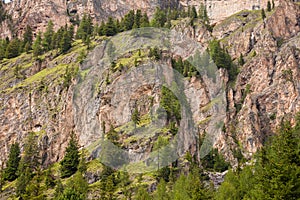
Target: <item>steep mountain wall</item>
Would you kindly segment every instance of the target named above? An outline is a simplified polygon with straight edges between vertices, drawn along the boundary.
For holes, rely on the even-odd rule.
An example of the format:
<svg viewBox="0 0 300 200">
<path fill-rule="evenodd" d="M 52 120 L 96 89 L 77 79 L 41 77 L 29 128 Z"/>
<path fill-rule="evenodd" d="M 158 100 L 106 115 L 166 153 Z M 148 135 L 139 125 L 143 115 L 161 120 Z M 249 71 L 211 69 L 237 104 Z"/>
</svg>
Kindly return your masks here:
<svg viewBox="0 0 300 200">
<path fill-rule="evenodd" d="M 268 136 L 276 132 L 275 126 L 285 119 L 293 120 L 293 116 L 300 111 L 299 99 L 300 93 L 299 83 L 300 71 L 300 46 L 299 39 L 300 25 L 299 21 L 300 15 L 300 7 L 287 0 L 283 0 L 276 10 L 267 14 L 267 19 L 262 21 L 260 11 L 244 11 L 224 20 L 215 26 L 212 35 L 201 24 L 196 22 L 194 27 L 190 27 L 190 21 L 186 19 L 179 22 L 173 29 L 181 33 L 175 36 L 179 42 L 183 35 L 201 43 L 204 47 L 213 36 L 220 40 L 231 56 L 236 60 L 242 53 L 246 62 L 244 66 L 240 67 L 236 81 L 227 86 L 227 114 L 223 131 L 218 137 L 215 145 L 226 155 L 228 159 L 234 160 L 232 152 L 236 149 L 240 149 L 245 156 L 249 157 L 264 143 Z M 73 101 L 74 83 L 68 87 L 64 86 L 64 75 L 67 65 L 73 66 L 80 51 L 80 47 L 65 55 L 53 57 L 52 53 L 47 54 L 42 61 L 33 61 L 29 54 L 24 54 L 17 58 L 1 62 L 0 69 L 0 90 L 0 135 L 1 161 L 6 159 L 11 143 L 15 141 L 22 142 L 27 133 L 32 130 L 39 133 L 42 149 L 42 153 L 45 163 L 54 162 L 61 159 L 66 145 L 68 136 L 71 131 L 76 129 L 73 118 Z M 199 123 L 199 132 L 207 131 L 205 124 L 209 119 L 211 113 L 206 110 L 211 107 L 207 86 L 202 80 L 192 79 L 185 87 L 185 95 L 190 97 L 194 120 Z M 95 117 L 103 116 L 105 120 L 116 126 L 120 126 L 130 120 L 129 104 L 124 106 L 124 118 L 117 115 L 122 111 L 114 107 L 108 102 L 112 99 L 118 100 L 117 96 L 111 99 L 110 93 L 115 90 L 113 82 L 110 86 L 101 90 L 105 95 L 100 108 L 93 110 Z M 156 98 L 155 104 L 158 100 L 158 92 L 151 87 L 140 88 L 141 93 L 134 93 L 133 98 L 144 100 L 149 104 L 146 97 L 150 94 Z M 90 55 L 88 61 L 91 66 L 104 64 L 99 61 L 103 45 L 96 48 Z M 181 51 L 177 50 L 170 56 L 181 55 L 184 59 L 190 56 L 192 43 L 183 43 Z M 81 145 L 94 142 L 93 135 L 81 135 L 80 140 Z M 16 66 L 21 66 L 20 75 L 17 74 Z M 225 80 L 227 76 L 224 71 L 219 72 Z M 127 42 L 125 37 L 120 42 L 121 46 Z M 52 1 L 63 6 L 63 1 Z M 145 147 L 139 144 L 134 150 Z M 132 53 L 122 55 L 127 59 Z M 141 108 L 145 114 L 148 108 Z M 86 73 L 83 68 L 82 76 Z M 110 128 L 108 123 L 106 129 Z"/>
<path fill-rule="evenodd" d="M 266 8 L 267 0 L 243 0 L 245 1 L 237 0 L 203 0 L 199 1 L 189 0 L 168 0 L 164 1 L 158 0 L 140 0 L 136 1 L 124 0 L 77 0 L 73 1 L 67 0 L 34 0 L 30 1 L 24 0 L 16 0 L 6 5 L 6 9 L 12 17 L 13 21 L 13 26 L 9 26 L 12 22 L 4 22 L 0 28 L 0 37 L 4 38 L 7 36 L 11 37 L 11 34 L 22 35 L 24 28 L 27 24 L 31 25 L 36 32 L 45 30 L 47 23 L 50 19 L 54 22 L 56 29 L 70 22 L 70 18 L 74 20 L 74 16 L 78 14 L 80 17 L 84 13 L 88 13 L 92 15 L 96 21 L 106 20 L 108 16 L 120 17 L 127 13 L 130 10 L 135 9 L 139 9 L 152 15 L 156 7 L 164 8 L 169 7 L 175 8 L 191 6 L 194 5 L 198 9 L 201 3 L 206 5 L 211 22 L 215 23 L 235 13 L 245 9 L 251 10 L 256 9 Z"/>
</svg>

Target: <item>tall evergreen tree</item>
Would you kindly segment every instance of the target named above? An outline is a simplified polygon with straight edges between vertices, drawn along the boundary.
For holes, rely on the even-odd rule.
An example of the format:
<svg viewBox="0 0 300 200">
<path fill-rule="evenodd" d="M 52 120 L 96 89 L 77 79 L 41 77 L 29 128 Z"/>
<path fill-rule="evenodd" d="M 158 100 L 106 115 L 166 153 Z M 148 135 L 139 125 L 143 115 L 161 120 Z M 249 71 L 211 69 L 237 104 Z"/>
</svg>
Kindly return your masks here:
<svg viewBox="0 0 300 200">
<path fill-rule="evenodd" d="M 271 3 L 269 0 L 267 3 L 267 12 L 270 12 L 272 10 Z"/>
<path fill-rule="evenodd" d="M 125 15 L 122 21 L 122 23 L 124 27 L 124 29 L 125 31 L 130 30 L 132 29 L 135 21 L 135 15 L 134 10 L 129 11 L 126 15 Z"/>
<path fill-rule="evenodd" d="M 164 27 L 164 26 L 167 21 L 166 13 L 162 10 L 159 8 L 157 8 L 154 14 L 153 18 L 151 22 L 151 26 L 156 27 Z"/>
<path fill-rule="evenodd" d="M 16 179 L 17 177 L 17 173 L 20 160 L 21 159 L 20 155 L 20 151 L 19 144 L 17 143 L 13 143 L 11 147 L 10 152 L 6 166 L 6 168 L 4 172 L 4 179 L 10 181 L 12 181 Z"/>
<path fill-rule="evenodd" d="M 63 192 L 57 199 L 60 200 L 73 200 L 71 199 L 78 200 L 84 200 L 87 198 L 88 184 L 84 177 L 83 176 L 80 172 L 77 172 L 67 183 L 66 187 Z"/>
<path fill-rule="evenodd" d="M 151 200 L 151 197 L 147 191 L 143 186 L 140 186 L 137 191 L 136 194 L 135 199 L 138 200 Z"/>
<path fill-rule="evenodd" d="M 135 108 L 132 114 L 131 118 L 134 123 L 136 129 L 136 125 L 139 124 L 140 120 L 140 118 L 139 113 L 137 108 Z"/>
<path fill-rule="evenodd" d="M 25 29 L 25 31 L 23 37 L 23 46 L 25 47 L 25 51 L 28 52 L 28 49 L 29 51 L 32 47 L 33 39 L 32 27 L 31 29 L 30 25 L 27 25 Z M 26 47 L 27 44 L 27 49 Z"/>
<path fill-rule="evenodd" d="M 60 163 L 61 165 L 61 177 L 64 178 L 69 177 L 75 173 L 77 171 L 79 162 L 79 157 L 78 144 L 74 133 L 72 133 L 71 136 L 68 146 L 66 149 L 65 157 L 63 159 Z"/>
<path fill-rule="evenodd" d="M 39 168 L 40 164 L 39 148 L 38 146 L 36 133 L 30 132 L 25 141 L 24 147 L 24 151 L 22 159 L 25 167 L 26 168 L 30 169 L 31 172 L 33 172 L 37 170 Z"/>
<path fill-rule="evenodd" d="M 42 50 L 42 42 L 41 33 L 39 32 L 36 38 L 32 47 L 33 51 L 33 55 L 36 57 L 42 54 L 43 53 Z"/>
<path fill-rule="evenodd" d="M 140 28 L 141 26 L 142 13 L 140 9 L 139 8 L 136 12 L 134 20 L 134 23 L 133 28 Z"/>
<path fill-rule="evenodd" d="M 68 27 L 66 27 L 63 32 L 63 33 L 60 43 L 60 49 L 62 53 L 66 53 L 72 46 L 72 39 L 70 38 L 70 34 L 67 28 Z"/>
<path fill-rule="evenodd" d="M 154 199 L 157 200 L 168 200 L 170 199 L 169 194 L 167 190 L 166 183 L 164 180 L 165 179 L 161 179 L 158 185 L 157 186 L 156 192 L 154 194 Z"/>
<path fill-rule="evenodd" d="M 9 59 L 9 58 L 13 58 L 18 56 L 19 54 L 20 47 L 21 43 L 19 39 L 15 38 L 16 39 L 12 39 L 9 43 L 6 49 L 5 56 L 5 57 Z"/>
<path fill-rule="evenodd" d="M 147 13 L 144 13 L 141 19 L 141 23 L 140 27 L 149 27 L 149 19 Z"/>
<path fill-rule="evenodd" d="M 7 46 L 9 42 L 7 40 L 1 39 L 0 40 L 0 59 L 1 61 L 4 57 L 5 59 L 5 54 Z"/>
<path fill-rule="evenodd" d="M 93 32 L 93 26 L 92 19 L 90 15 L 84 14 L 84 15 L 81 21 L 77 31 L 76 38 L 81 39 L 84 43 L 88 37 L 90 37 Z"/>
<path fill-rule="evenodd" d="M 238 64 L 241 66 L 243 66 L 245 63 L 243 56 L 243 55 L 241 52 L 239 59 L 238 60 Z"/>
<path fill-rule="evenodd" d="M 265 10 L 263 8 L 261 11 L 261 14 L 263 21 L 266 17 Z"/>
<path fill-rule="evenodd" d="M 54 29 L 53 31 L 54 26 L 53 22 L 50 20 L 48 23 L 46 30 L 44 33 L 43 38 L 42 45 L 44 50 L 47 51 L 51 50 L 52 48 L 51 43 L 52 45 L 52 37 L 54 33 Z"/>
<path fill-rule="evenodd" d="M 40 166 L 39 147 L 38 149 L 37 137 L 34 132 L 30 132 L 26 138 L 25 140 L 23 158 L 22 156 L 21 161 L 19 165 L 18 173 L 18 177 L 16 185 L 16 192 L 18 197 L 27 198 L 26 195 L 28 195 L 27 191 L 27 187 L 30 183 L 35 173 L 39 172 Z M 35 187 L 33 183 L 32 187 Z"/>
<path fill-rule="evenodd" d="M 109 36 L 113 36 L 117 33 L 114 21 L 112 17 L 110 17 L 109 16 L 108 21 L 105 26 L 103 31 L 104 35 Z"/>
<path fill-rule="evenodd" d="M 206 6 L 202 3 L 200 4 L 199 13 L 199 18 L 205 23 L 203 24 L 209 25 L 209 19 Z"/>
<path fill-rule="evenodd" d="M 198 17 L 198 16 L 195 6 L 192 6 L 191 11 L 191 18 L 194 19 Z"/>
</svg>

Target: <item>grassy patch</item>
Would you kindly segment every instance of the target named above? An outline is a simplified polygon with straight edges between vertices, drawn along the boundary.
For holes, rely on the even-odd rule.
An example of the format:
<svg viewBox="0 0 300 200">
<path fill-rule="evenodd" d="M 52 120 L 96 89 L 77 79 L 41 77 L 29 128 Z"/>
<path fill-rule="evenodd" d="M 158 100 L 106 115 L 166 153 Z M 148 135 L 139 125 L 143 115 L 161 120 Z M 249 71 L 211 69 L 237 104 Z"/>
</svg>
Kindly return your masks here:
<svg viewBox="0 0 300 200">
<path fill-rule="evenodd" d="M 95 159 L 87 163 L 87 171 L 90 172 L 96 172 L 100 170 L 101 171 L 103 170 L 103 166 L 100 162 L 99 160 Z"/>
</svg>

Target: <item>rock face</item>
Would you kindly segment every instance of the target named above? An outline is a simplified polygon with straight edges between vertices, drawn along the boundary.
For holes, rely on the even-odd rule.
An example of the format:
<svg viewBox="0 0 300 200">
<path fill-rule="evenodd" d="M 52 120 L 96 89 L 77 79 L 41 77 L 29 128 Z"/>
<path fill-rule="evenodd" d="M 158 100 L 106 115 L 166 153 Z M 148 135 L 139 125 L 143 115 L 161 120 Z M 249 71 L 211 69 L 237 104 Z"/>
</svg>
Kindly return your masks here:
<svg viewBox="0 0 300 200">
<path fill-rule="evenodd" d="M 169 7 L 174 8 L 186 7 L 194 5 L 198 9 L 201 3 L 207 6 L 208 14 L 212 23 L 218 22 L 233 14 L 242 10 L 255 10 L 265 8 L 268 0 L 217 0 L 203 0 L 199 1 L 189 0 L 170 0 L 166 1 L 154 0 L 140 0 L 136 1 L 124 0 L 74 0 L 35 0 L 31 1 L 23 0 L 16 0 L 6 5 L 5 8 L 12 18 L 14 23 L 7 21 L 0 26 L 0 37 L 4 38 L 7 36 L 17 35 L 21 36 L 26 25 L 29 24 L 37 34 L 38 31 L 44 31 L 49 20 L 53 20 L 56 29 L 69 23 L 74 20 L 76 15 L 81 16 L 85 13 L 91 14 L 95 21 L 100 22 L 107 19 L 108 16 L 120 17 L 125 15 L 130 10 L 135 9 L 139 9 L 152 15 L 157 7 L 165 8 Z M 278 0 L 274 2 L 277 4 Z"/>
<path fill-rule="evenodd" d="M 213 34 L 223 41 L 224 45 L 233 58 L 238 58 L 242 53 L 247 62 L 241 69 L 237 78 L 234 90 L 228 92 L 228 98 L 232 103 L 228 102 L 231 114 L 228 120 L 232 122 L 227 123 L 227 135 L 241 142 L 244 151 L 248 156 L 257 151 L 258 148 L 264 144 L 266 138 L 271 134 L 275 132 L 275 127 L 279 125 L 282 120 L 291 118 L 299 111 L 300 107 L 299 72 L 300 74 L 299 28 L 300 10 L 298 6 L 289 1 L 281 1 L 275 12 L 265 21 L 254 19 L 255 23 L 246 21 L 253 19 L 253 14 L 249 13 L 240 13 L 241 18 L 237 17 L 215 27 Z M 230 127 L 234 127 L 235 132 L 230 131 Z"/>
<path fill-rule="evenodd" d="M 223 46 L 235 60 L 243 54 L 246 64 L 240 67 L 234 86 L 228 84 L 228 76 L 225 70 L 218 70 L 218 81 L 222 80 L 227 91 L 226 96 L 227 113 L 224 126 L 217 136 L 215 144 L 226 156 L 228 160 L 235 161 L 232 151 L 237 149 L 241 150 L 244 156 L 249 157 L 264 143 L 268 136 L 275 133 L 275 128 L 284 118 L 293 121 L 293 116 L 300 111 L 300 88 L 299 84 L 300 70 L 300 25 L 299 21 L 300 11 L 298 6 L 287 0 L 282 0 L 274 12 L 268 13 L 265 22 L 260 17 L 260 11 L 244 11 L 217 24 L 211 34 L 201 23 L 195 23 L 192 28 L 189 21 L 185 19 L 178 23 L 173 30 L 177 33 L 170 36 L 160 35 L 160 42 L 153 44 L 158 46 L 164 44 L 164 38 L 171 39 L 171 44 L 177 48 L 163 50 L 164 58 L 163 62 L 170 67 L 170 57 L 175 58 L 179 56 L 185 59 L 189 58 L 198 48 L 205 49 L 209 40 L 213 37 L 220 39 Z M 39 133 L 42 155 L 45 164 L 61 160 L 66 145 L 69 133 L 73 130 L 80 134 L 80 144 L 87 146 L 92 143 L 101 136 L 101 130 L 96 130 L 98 135 L 88 134 L 89 128 L 83 129 L 74 117 L 74 95 L 79 95 L 87 98 L 85 91 L 93 89 L 93 102 L 83 100 L 79 105 L 89 106 L 81 116 L 85 119 L 84 123 L 90 125 L 88 115 L 95 117 L 95 122 L 98 127 L 102 127 L 102 121 L 110 122 L 105 125 L 107 131 L 110 123 L 118 128 L 131 120 L 132 103 L 140 102 L 138 109 L 144 114 L 148 112 L 151 104 L 156 105 L 160 99 L 160 91 L 156 89 L 155 84 L 148 85 L 144 82 L 144 77 L 135 76 L 131 78 L 142 83 L 143 87 L 137 88 L 136 93 L 129 94 L 126 90 L 118 91 L 118 82 L 124 80 L 125 69 L 109 74 L 105 70 L 110 67 L 111 62 L 122 58 L 130 59 L 134 54 L 131 48 L 138 48 L 134 45 L 137 38 L 134 31 L 128 36 L 124 35 L 115 41 L 119 48 L 112 48 L 104 42 L 93 50 L 81 67 L 81 75 L 88 73 L 89 68 L 97 66 L 100 71 L 94 71 L 100 79 L 77 93 L 75 81 L 68 87 L 64 87 L 63 81 L 65 66 L 75 62 L 78 53 L 64 56 L 62 60 L 49 55 L 42 61 L 36 61 L 32 62 L 30 57 L 19 57 L 8 66 L 5 61 L 1 62 L 0 71 L 0 90 L 0 135 L 1 161 L 5 161 L 11 143 L 15 141 L 22 142 L 29 130 Z M 36 25 L 36 30 L 42 30 L 47 25 L 45 19 L 57 19 L 56 27 L 67 22 L 69 18 L 65 13 L 68 5 L 71 13 L 82 13 L 87 5 L 89 12 L 95 15 L 105 11 L 105 16 L 114 11 L 118 17 L 124 14 L 133 2 L 122 1 L 99 4 L 100 1 L 84 1 L 80 3 L 64 1 L 26 1 L 20 0 L 9 4 L 7 8 L 14 19 L 19 18 L 19 27 L 23 27 L 28 22 Z M 199 134 L 203 133 L 209 129 L 207 122 L 217 117 L 212 115 L 221 111 L 213 103 L 214 94 L 217 91 L 207 73 L 199 78 L 190 78 L 184 85 L 184 94 L 188 97 L 193 119 L 197 123 Z M 189 135 L 183 135 L 184 147 L 190 147 L 191 152 L 195 153 L 198 147 L 189 144 L 195 144 Z M 146 11 L 156 3 L 152 1 L 138 1 L 133 8 L 142 8 Z M 104 60 L 104 52 L 120 53 L 117 49 L 124 47 L 126 51 L 111 60 Z M 40 72 L 55 69 L 59 70 L 51 73 L 58 75 L 49 79 L 40 79 Z M 146 152 L 153 147 L 146 144 L 134 146 L 131 151 L 138 151 L 147 146 Z M 22 64 L 22 73 L 18 74 L 15 68 Z M 215 5 L 224 4 L 228 1 L 216 1 Z M 111 83 L 104 87 L 107 80 L 112 79 Z M 126 98 L 130 98 L 128 103 L 121 102 Z M 5 30 L 8 25 L 4 23 L 1 28 Z M 193 1 L 186 1 L 191 5 L 197 3 Z M 36 79 L 40 82 L 36 85 L 32 84 Z M 121 13 L 118 6 L 125 7 Z M 192 64 L 200 63 L 193 59 Z M 180 4 L 186 6 L 184 2 L 180 0 Z M 20 89 L 15 91 L 15 85 Z M 113 93 L 119 91 L 119 96 Z M 223 12 L 219 17 L 224 18 Z M 21 7 L 28 11 L 21 11 Z M 146 36 L 153 36 L 152 32 Z M 185 37 L 191 39 L 186 42 Z M 2 36 L 8 33 L 4 31 Z M 146 42 L 142 40 L 140 44 Z"/>
</svg>

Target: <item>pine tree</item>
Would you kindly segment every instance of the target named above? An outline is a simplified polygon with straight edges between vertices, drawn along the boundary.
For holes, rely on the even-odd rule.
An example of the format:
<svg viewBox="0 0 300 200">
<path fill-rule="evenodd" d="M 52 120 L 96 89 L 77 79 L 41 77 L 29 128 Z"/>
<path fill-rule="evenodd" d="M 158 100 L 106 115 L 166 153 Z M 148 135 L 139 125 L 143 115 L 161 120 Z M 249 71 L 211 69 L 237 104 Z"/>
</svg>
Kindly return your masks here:
<svg viewBox="0 0 300 200">
<path fill-rule="evenodd" d="M 154 14 L 153 18 L 151 22 L 151 26 L 156 27 L 164 27 L 164 26 L 167 21 L 166 13 L 162 10 L 158 8 L 157 8 Z"/>
<path fill-rule="evenodd" d="M 41 170 L 40 168 L 36 173 L 32 180 L 26 185 L 26 192 L 22 196 L 23 199 L 32 199 L 41 200 L 45 199 L 45 197 L 42 190 L 41 183 L 42 179 Z"/>
<path fill-rule="evenodd" d="M 20 40 L 16 38 L 12 40 L 11 40 L 8 45 L 6 49 L 5 56 L 5 57 L 9 59 L 12 58 L 17 57 L 19 54 L 20 44 Z"/>
<path fill-rule="evenodd" d="M 25 31 L 23 37 L 23 44 L 25 48 L 25 50 L 27 53 L 30 49 L 31 50 L 32 45 L 33 41 L 33 36 L 32 29 L 28 24 L 25 29 Z M 26 46 L 27 44 L 27 48 Z"/>
<path fill-rule="evenodd" d="M 75 138 L 75 134 L 73 133 L 72 132 L 71 137 L 68 146 L 66 149 L 65 157 L 63 159 L 60 163 L 61 165 L 61 177 L 64 178 L 69 177 L 74 174 L 77 170 L 79 162 L 79 155 L 78 146 L 77 142 Z"/>
<path fill-rule="evenodd" d="M 53 26 L 54 28 L 54 25 L 52 21 L 50 20 L 48 23 L 46 30 L 46 31 L 43 36 L 43 38 L 42 45 L 44 50 L 47 51 L 51 50 L 52 49 L 51 47 L 52 41 L 52 37 L 54 33 Z"/>
<path fill-rule="evenodd" d="M 209 19 L 206 6 L 202 3 L 200 5 L 199 14 L 199 18 L 205 23 L 203 24 L 209 25 Z"/>
<path fill-rule="evenodd" d="M 267 3 L 267 12 L 271 12 L 272 8 L 271 6 L 271 2 L 269 0 Z"/>
<path fill-rule="evenodd" d="M 32 180 L 34 177 L 35 173 L 40 173 L 40 163 L 39 150 L 37 141 L 37 137 L 34 132 L 30 132 L 26 138 L 25 140 L 23 157 L 21 159 L 18 170 L 18 177 L 16 185 L 16 192 L 18 197 L 23 197 L 21 198 L 29 199 L 25 196 L 31 194 L 31 192 L 26 191 L 29 190 L 36 190 L 34 188 L 36 184 L 30 184 Z M 26 188 L 30 186 L 32 188 Z"/>
<path fill-rule="evenodd" d="M 110 17 L 109 16 L 108 21 L 105 26 L 103 31 L 104 35 L 109 36 L 113 36 L 117 33 L 114 21 L 112 17 Z"/>
<path fill-rule="evenodd" d="M 20 157 L 20 151 L 19 144 L 17 143 L 13 143 L 11 147 L 10 152 L 7 163 L 6 164 L 6 168 L 4 172 L 4 178 L 5 180 L 12 181 L 16 179 L 17 178 L 17 174 L 19 163 L 21 158 Z"/>
<path fill-rule="evenodd" d="M 1 61 L 4 57 L 5 59 L 5 54 L 7 46 L 9 42 L 8 41 L 4 39 L 0 39 L 0 59 Z"/>
<path fill-rule="evenodd" d="M 136 12 L 134 20 L 134 23 L 133 28 L 140 28 L 141 26 L 142 13 L 140 9 L 139 8 Z"/>
<path fill-rule="evenodd" d="M 67 28 L 65 28 L 60 42 L 60 49 L 62 53 L 66 53 L 72 46 L 72 41 L 70 37 L 70 33 L 69 33 Z"/>
<path fill-rule="evenodd" d="M 135 108 L 133 113 L 132 114 L 131 118 L 134 123 L 136 129 L 136 125 L 138 125 L 140 121 L 140 118 L 139 113 L 137 108 Z"/>
<path fill-rule="evenodd" d="M 194 19 L 198 17 L 197 12 L 195 6 L 192 6 L 191 14 L 191 18 Z"/>
<path fill-rule="evenodd" d="M 64 188 L 62 183 L 61 180 L 62 179 L 58 179 L 57 181 L 56 179 L 56 184 L 54 196 L 56 200 L 57 199 L 61 196 L 62 196 L 63 192 L 64 192 Z"/>
<path fill-rule="evenodd" d="M 87 24 L 87 16 L 88 15 L 84 14 L 80 22 L 80 24 L 77 31 L 76 35 L 76 39 L 80 39 L 84 40 L 86 36 L 87 32 L 86 34 Z"/>
<path fill-rule="evenodd" d="M 47 189 L 52 188 L 55 186 L 55 179 L 52 173 L 52 168 L 50 167 L 46 170 L 45 177 L 45 184 L 47 188 Z"/>
<path fill-rule="evenodd" d="M 16 194 L 19 198 L 20 197 L 26 193 L 26 188 L 27 184 L 31 181 L 32 177 L 32 174 L 31 174 L 29 169 L 24 169 L 22 166 L 19 173 L 19 176 L 16 183 Z M 22 165 L 24 165 L 22 161 L 21 164 Z"/>
<path fill-rule="evenodd" d="M 261 14 L 263 21 L 266 17 L 265 10 L 263 8 L 261 11 Z"/>
<path fill-rule="evenodd" d="M 60 200 L 72 200 L 70 199 L 79 200 L 85 200 L 87 196 L 88 187 L 88 183 L 87 182 L 81 173 L 77 172 L 67 183 L 66 187 L 63 192 L 57 199 Z"/>
<path fill-rule="evenodd" d="M 23 156 L 21 160 L 22 160 L 24 166 L 23 166 L 25 170 L 28 169 L 32 173 L 38 170 L 38 169 L 40 165 L 39 147 L 38 146 L 36 133 L 30 132 L 25 141 L 24 147 L 24 151 Z"/>
<path fill-rule="evenodd" d="M 149 194 L 146 189 L 142 186 L 140 186 L 137 191 L 135 198 L 137 200 L 151 200 L 151 198 Z"/>
<path fill-rule="evenodd" d="M 124 27 L 124 29 L 125 31 L 130 30 L 132 29 L 135 21 L 135 15 L 134 10 L 129 11 L 126 15 L 125 15 L 122 21 L 122 23 Z"/>
<path fill-rule="evenodd" d="M 141 19 L 141 23 L 140 27 L 149 27 L 149 19 L 147 13 L 144 13 Z"/>
<path fill-rule="evenodd" d="M 74 38 L 74 25 L 71 25 L 68 30 L 69 34 L 69 37 L 72 42 Z"/>
<path fill-rule="evenodd" d="M 243 56 L 243 55 L 241 52 L 239 59 L 238 60 L 238 64 L 241 66 L 243 66 L 245 63 Z"/>
<path fill-rule="evenodd" d="M 170 199 L 169 195 L 167 191 L 166 182 L 165 183 L 164 179 L 161 179 L 158 185 L 157 184 L 157 189 L 154 195 L 154 199 L 157 200 L 168 200 Z"/>
<path fill-rule="evenodd" d="M 32 47 L 33 51 L 33 55 L 36 57 L 42 54 L 43 53 L 42 50 L 42 44 L 41 44 L 42 42 L 41 33 L 39 32 L 36 38 Z"/>
<path fill-rule="evenodd" d="M 99 30 L 97 31 L 99 36 L 104 36 L 105 35 L 104 30 L 105 30 L 105 26 L 106 26 L 104 22 L 102 20 L 100 27 L 99 25 Z"/>
</svg>

